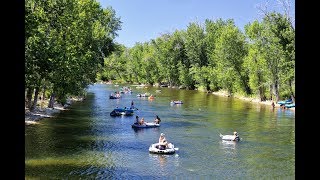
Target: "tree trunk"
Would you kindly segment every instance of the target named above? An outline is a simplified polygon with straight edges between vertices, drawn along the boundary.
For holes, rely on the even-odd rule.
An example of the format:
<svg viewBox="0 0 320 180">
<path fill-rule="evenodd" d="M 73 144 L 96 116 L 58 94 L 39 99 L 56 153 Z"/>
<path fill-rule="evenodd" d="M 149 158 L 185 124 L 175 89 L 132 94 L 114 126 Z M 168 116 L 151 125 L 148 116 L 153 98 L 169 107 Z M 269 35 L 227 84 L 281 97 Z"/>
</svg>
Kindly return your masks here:
<svg viewBox="0 0 320 180">
<path fill-rule="evenodd" d="M 46 86 L 43 87 L 42 100 L 45 100 L 45 96 Z"/>
<path fill-rule="evenodd" d="M 259 93 L 260 101 L 265 101 L 266 99 L 266 97 L 264 93 L 264 88 L 263 87 L 259 87 Z"/>
<path fill-rule="evenodd" d="M 253 94 L 252 93 L 251 88 L 250 87 L 247 82 L 248 82 L 246 77 L 243 77 L 241 78 L 244 86 L 244 89 L 247 95 Z"/>
<path fill-rule="evenodd" d="M 271 84 L 270 86 L 270 92 L 269 90 L 270 94 L 270 98 L 272 101 L 276 101 L 275 100 L 273 97 L 273 92 L 272 94 L 273 90 L 273 86 Z"/>
<path fill-rule="evenodd" d="M 294 104 L 295 102 L 295 97 L 294 93 L 292 89 L 292 85 L 291 80 L 289 80 L 289 84 L 290 90 L 291 98 L 293 102 Z"/>
<path fill-rule="evenodd" d="M 48 103 L 48 108 L 53 108 L 54 103 L 55 99 L 55 95 L 53 92 L 50 97 L 49 104 Z"/>
<path fill-rule="evenodd" d="M 210 84 L 208 80 L 204 80 L 206 81 L 206 88 L 207 92 L 208 92 L 212 91 L 210 89 Z"/>
<path fill-rule="evenodd" d="M 250 95 L 252 93 L 251 89 L 248 84 L 247 81 L 248 83 L 248 77 L 243 76 L 241 73 L 241 69 L 240 69 L 236 67 L 234 67 L 235 71 L 236 71 L 240 78 L 240 80 L 242 83 L 242 87 L 244 92 L 248 95 Z"/>
<path fill-rule="evenodd" d="M 31 87 L 29 87 L 27 91 L 26 100 L 26 107 L 30 109 L 32 105 L 32 96 L 34 89 Z"/>
<path fill-rule="evenodd" d="M 39 86 L 35 88 L 34 100 L 31 109 L 30 107 L 30 111 L 34 111 L 36 109 L 39 92 L 40 88 Z"/>
<path fill-rule="evenodd" d="M 277 103 L 279 100 L 279 92 L 278 81 L 275 81 L 274 86 L 273 84 L 273 89 L 274 91 L 273 92 L 275 96 L 276 100 Z"/>
<path fill-rule="evenodd" d="M 265 101 L 266 99 L 265 92 L 265 88 L 260 84 L 262 84 L 261 81 L 262 83 L 262 78 L 260 73 L 257 73 L 258 79 L 259 89 L 259 93 L 260 101 Z"/>
</svg>

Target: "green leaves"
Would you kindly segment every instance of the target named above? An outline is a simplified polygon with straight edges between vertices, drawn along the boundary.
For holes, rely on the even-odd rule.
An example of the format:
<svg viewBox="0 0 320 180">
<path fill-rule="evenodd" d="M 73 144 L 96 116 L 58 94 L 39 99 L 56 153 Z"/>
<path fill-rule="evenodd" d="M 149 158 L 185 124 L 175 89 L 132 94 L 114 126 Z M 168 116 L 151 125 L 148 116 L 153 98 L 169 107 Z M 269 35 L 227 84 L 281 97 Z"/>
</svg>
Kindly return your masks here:
<svg viewBox="0 0 320 180">
<path fill-rule="evenodd" d="M 119 19 L 115 17 L 115 11 L 110 7 L 107 9 L 102 9 L 99 3 L 94 0 L 77 0 L 53 1 L 27 0 L 26 3 L 26 67 L 26 81 L 31 86 L 40 80 L 45 79 L 53 85 L 52 87 L 59 97 L 63 97 L 67 94 L 75 94 L 79 92 L 89 84 L 96 81 L 96 75 L 100 66 L 103 62 L 103 58 L 109 56 L 114 49 L 112 42 L 116 34 L 115 31 L 121 28 Z"/>
<path fill-rule="evenodd" d="M 251 96 L 253 93 L 260 96 L 261 100 L 265 100 L 268 91 L 274 93 L 279 98 L 281 92 L 286 95 L 288 91 L 294 92 L 292 85 L 294 82 L 294 69 L 295 41 L 294 30 L 284 15 L 271 13 L 266 15 L 262 22 L 254 21 L 245 26 L 245 33 L 241 32 L 239 28 L 235 26 L 234 19 L 229 19 L 225 20 L 219 19 L 215 21 L 206 19 L 204 25 L 196 22 L 190 23 L 186 30 L 176 30 L 171 33 L 165 33 L 155 39 L 142 43 L 137 43 L 131 48 L 124 48 L 125 50 L 118 51 L 105 60 L 106 66 L 104 73 L 99 76 L 102 78 L 112 78 L 127 82 L 146 83 L 150 84 L 159 83 L 166 83 L 172 86 L 178 86 L 182 85 L 190 89 L 200 88 L 204 89 L 217 91 L 221 89 L 228 90 L 230 93 L 237 92 Z M 99 29 L 99 25 L 95 28 Z"/>
</svg>

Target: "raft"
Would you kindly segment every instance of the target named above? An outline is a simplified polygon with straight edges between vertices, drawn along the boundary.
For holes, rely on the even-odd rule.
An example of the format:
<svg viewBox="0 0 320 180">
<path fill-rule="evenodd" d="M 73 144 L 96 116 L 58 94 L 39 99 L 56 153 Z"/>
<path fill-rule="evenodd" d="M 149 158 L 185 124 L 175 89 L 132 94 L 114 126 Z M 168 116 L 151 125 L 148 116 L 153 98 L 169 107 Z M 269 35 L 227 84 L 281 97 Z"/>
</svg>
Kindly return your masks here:
<svg viewBox="0 0 320 180">
<path fill-rule="evenodd" d="M 240 141 L 240 137 L 238 136 L 237 135 L 236 139 L 234 135 L 224 135 L 220 134 L 221 139 L 227 141 Z"/>
<path fill-rule="evenodd" d="M 292 99 L 287 99 L 289 100 L 282 101 L 278 101 L 277 104 L 284 105 L 288 104 L 292 104 L 293 103 Z"/>
<path fill-rule="evenodd" d="M 149 152 L 155 154 L 174 154 L 178 149 L 179 148 L 175 148 L 174 145 L 175 144 L 169 143 L 167 148 L 163 149 L 159 147 L 159 143 L 153 143 L 155 144 L 151 144 L 149 148 Z"/>
<path fill-rule="evenodd" d="M 174 104 L 183 104 L 183 102 L 181 101 L 172 101 L 169 103 Z"/>
<path fill-rule="evenodd" d="M 290 108 L 295 107 L 295 104 L 293 103 L 291 104 L 287 104 L 283 105 L 287 108 Z"/>
<path fill-rule="evenodd" d="M 123 115 L 128 116 L 132 116 L 134 114 L 134 110 L 136 110 L 136 107 L 135 109 L 129 108 L 115 108 L 110 114 L 110 116 L 119 116 Z"/>
<path fill-rule="evenodd" d="M 136 123 L 132 124 L 132 128 L 149 128 L 160 127 L 160 124 L 153 123 L 149 122 L 144 123 L 143 125 L 141 125 L 138 123 Z"/>
</svg>

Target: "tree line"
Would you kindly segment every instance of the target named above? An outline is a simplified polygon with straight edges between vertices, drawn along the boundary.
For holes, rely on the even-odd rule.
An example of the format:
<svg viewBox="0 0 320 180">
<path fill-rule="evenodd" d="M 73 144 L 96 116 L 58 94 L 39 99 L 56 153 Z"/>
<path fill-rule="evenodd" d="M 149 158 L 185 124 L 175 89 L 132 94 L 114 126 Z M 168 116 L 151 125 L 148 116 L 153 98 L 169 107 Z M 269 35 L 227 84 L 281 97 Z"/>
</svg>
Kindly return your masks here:
<svg viewBox="0 0 320 180">
<path fill-rule="evenodd" d="M 237 27 L 232 19 L 225 20 L 221 19 L 214 20 L 206 19 L 204 23 L 192 22 L 185 29 L 163 34 L 156 38 L 144 43 L 137 42 L 133 47 L 129 48 L 114 42 L 115 37 L 118 36 L 117 31 L 121 29 L 121 22 L 112 7 L 103 8 L 96 0 L 25 0 L 25 105 L 31 110 L 35 109 L 39 97 L 50 99 L 48 106 L 52 108 L 55 100 L 64 104 L 68 95 L 83 95 L 87 86 L 98 80 L 109 81 L 114 81 L 122 83 L 165 84 L 182 88 L 210 91 L 226 90 L 229 94 L 238 93 L 248 96 L 258 96 L 263 101 L 269 99 L 277 101 L 281 98 L 291 96 L 294 100 L 295 92 L 295 30 L 287 14 L 273 12 L 264 14 L 262 21 L 255 21 L 246 25 L 243 32 Z"/>
<path fill-rule="evenodd" d="M 225 20 L 221 19 L 214 20 L 206 19 L 204 23 L 192 22 L 183 30 L 176 30 L 171 33 L 165 33 L 156 38 L 144 43 L 137 42 L 133 47 L 129 48 L 122 45 L 117 46 L 116 51 L 109 56 L 105 58 L 103 71 L 98 73 L 98 79 L 105 81 L 113 81 L 121 83 L 140 83 L 153 85 L 156 84 L 165 84 L 182 88 L 203 90 L 204 91 L 213 91 L 226 90 L 230 95 L 236 93 L 246 96 L 257 97 L 262 101 L 270 99 L 277 101 L 282 98 L 286 98 L 291 97 L 294 101 L 295 93 L 295 29 L 289 17 L 285 14 L 274 12 L 265 13 L 260 23 L 257 19 L 253 22 L 246 24 L 243 32 L 236 26 L 233 19 L 229 19 Z"/>
</svg>

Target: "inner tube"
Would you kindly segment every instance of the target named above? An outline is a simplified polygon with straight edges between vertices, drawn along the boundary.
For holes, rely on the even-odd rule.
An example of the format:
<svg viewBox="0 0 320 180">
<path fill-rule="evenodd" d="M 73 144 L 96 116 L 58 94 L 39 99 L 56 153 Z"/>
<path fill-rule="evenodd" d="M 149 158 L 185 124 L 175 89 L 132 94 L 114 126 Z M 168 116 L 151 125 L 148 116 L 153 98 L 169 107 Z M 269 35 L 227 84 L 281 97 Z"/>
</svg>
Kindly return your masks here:
<svg viewBox="0 0 320 180">
<path fill-rule="evenodd" d="M 234 135 L 220 135 L 221 139 L 227 141 L 240 141 L 240 137 L 238 135 L 235 139 Z"/>
<path fill-rule="evenodd" d="M 160 143 L 153 143 L 155 144 L 151 144 L 149 148 L 149 152 L 155 154 L 174 154 L 177 148 L 174 148 L 174 145 L 171 143 L 169 143 L 167 148 L 163 149 L 159 144 Z"/>
<path fill-rule="evenodd" d="M 137 123 L 132 124 L 132 128 L 150 128 L 159 127 L 160 125 L 161 124 L 151 123 L 147 123 L 149 122 L 146 123 L 142 125 L 141 125 Z"/>
</svg>

